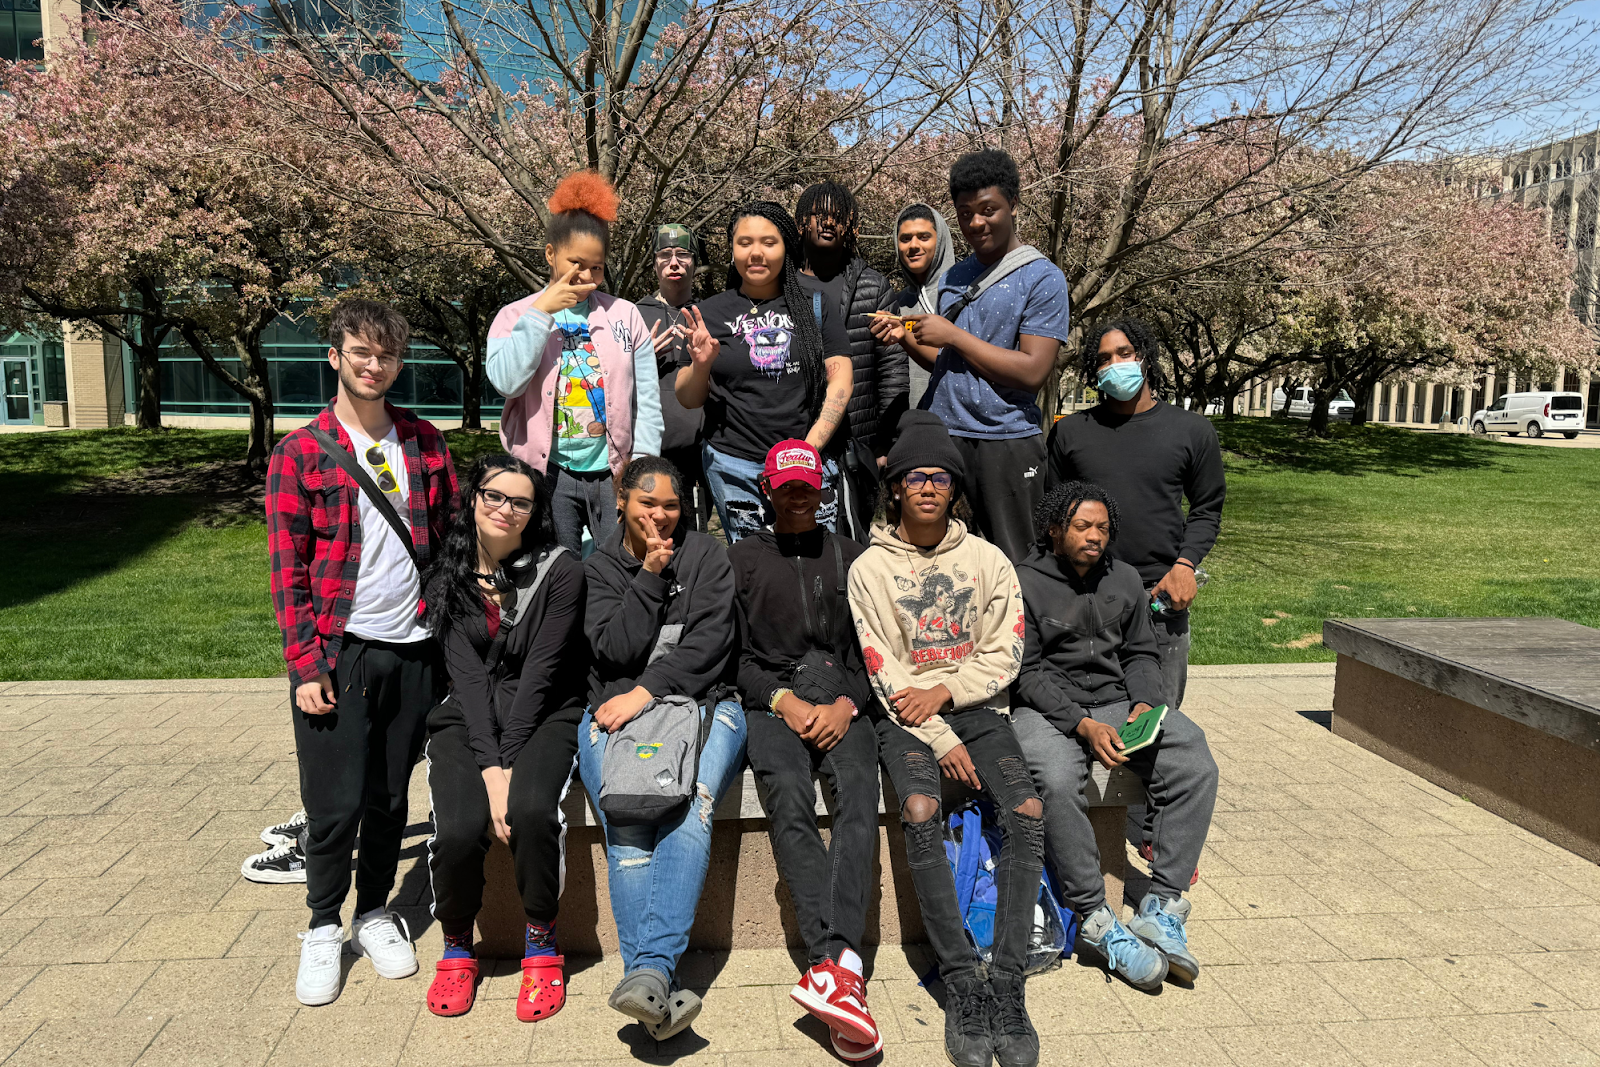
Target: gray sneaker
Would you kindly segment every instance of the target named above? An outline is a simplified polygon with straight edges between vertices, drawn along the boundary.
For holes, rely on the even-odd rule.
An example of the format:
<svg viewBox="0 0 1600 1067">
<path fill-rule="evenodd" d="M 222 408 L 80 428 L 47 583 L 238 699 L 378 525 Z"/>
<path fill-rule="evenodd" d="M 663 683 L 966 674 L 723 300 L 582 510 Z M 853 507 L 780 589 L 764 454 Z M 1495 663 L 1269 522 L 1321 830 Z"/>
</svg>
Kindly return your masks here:
<svg viewBox="0 0 1600 1067">
<path fill-rule="evenodd" d="M 1162 952 L 1134 936 L 1116 917 L 1108 905 L 1103 905 L 1083 920 L 1080 930 L 1080 940 L 1103 957 L 1110 972 L 1117 975 L 1137 989 L 1151 991 L 1160 988 L 1168 972 L 1168 961 Z"/>
<path fill-rule="evenodd" d="M 1199 963 L 1187 948 L 1185 924 L 1191 909 L 1190 902 L 1182 898 L 1164 902 L 1153 894 L 1147 894 L 1141 902 L 1134 918 L 1126 926 L 1136 937 L 1160 950 L 1167 958 L 1170 975 L 1193 984 L 1200 969 Z"/>
</svg>

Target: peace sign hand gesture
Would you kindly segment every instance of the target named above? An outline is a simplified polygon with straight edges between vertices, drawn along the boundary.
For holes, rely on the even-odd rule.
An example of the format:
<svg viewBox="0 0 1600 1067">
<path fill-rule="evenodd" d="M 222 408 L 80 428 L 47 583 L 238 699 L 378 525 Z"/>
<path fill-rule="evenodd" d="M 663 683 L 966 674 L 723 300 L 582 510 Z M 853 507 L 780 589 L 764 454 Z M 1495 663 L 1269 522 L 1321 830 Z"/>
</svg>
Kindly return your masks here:
<svg viewBox="0 0 1600 1067">
<path fill-rule="evenodd" d="M 673 327 L 673 334 L 687 343 L 693 365 L 697 368 L 708 366 L 716 359 L 720 351 L 720 342 L 711 336 L 698 309 L 692 306 L 684 309 L 684 322 Z"/>
<path fill-rule="evenodd" d="M 598 287 L 594 283 L 575 283 L 574 279 L 580 267 L 575 263 L 560 279 L 552 278 L 551 282 L 535 299 L 534 306 L 549 315 L 568 309 L 584 301 Z"/>
</svg>

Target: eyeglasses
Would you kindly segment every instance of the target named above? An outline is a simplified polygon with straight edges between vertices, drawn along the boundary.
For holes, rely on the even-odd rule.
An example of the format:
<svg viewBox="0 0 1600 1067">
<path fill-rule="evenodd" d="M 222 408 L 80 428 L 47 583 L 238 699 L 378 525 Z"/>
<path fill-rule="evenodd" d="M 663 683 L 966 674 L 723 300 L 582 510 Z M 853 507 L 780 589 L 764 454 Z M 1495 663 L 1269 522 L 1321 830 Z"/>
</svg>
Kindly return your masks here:
<svg viewBox="0 0 1600 1067">
<path fill-rule="evenodd" d="M 655 255 L 656 262 L 663 264 L 671 263 L 676 260 L 682 260 L 688 263 L 692 263 L 694 259 L 693 252 L 672 249 L 658 250 Z"/>
<path fill-rule="evenodd" d="M 953 476 L 948 472 L 942 471 L 930 474 L 919 471 L 910 471 L 903 477 L 906 488 L 914 490 L 921 489 L 927 484 L 931 482 L 935 489 L 942 491 L 949 490 L 953 483 Z"/>
<path fill-rule="evenodd" d="M 526 517 L 530 515 L 534 507 L 534 501 L 530 499 L 521 497 L 511 497 L 496 490 L 484 488 L 479 492 L 487 506 L 492 510 L 498 510 L 509 504 L 514 515 Z"/>
<path fill-rule="evenodd" d="M 400 365 L 400 358 L 390 355 L 375 355 L 366 351 L 347 351 L 343 349 L 338 349 L 341 355 L 352 362 L 361 365 L 376 362 L 380 369 L 386 372 L 392 371 Z"/>
<path fill-rule="evenodd" d="M 380 446 L 374 444 L 366 451 L 365 456 L 367 462 L 377 475 L 377 483 L 380 489 L 386 494 L 398 492 L 398 482 Z"/>
</svg>

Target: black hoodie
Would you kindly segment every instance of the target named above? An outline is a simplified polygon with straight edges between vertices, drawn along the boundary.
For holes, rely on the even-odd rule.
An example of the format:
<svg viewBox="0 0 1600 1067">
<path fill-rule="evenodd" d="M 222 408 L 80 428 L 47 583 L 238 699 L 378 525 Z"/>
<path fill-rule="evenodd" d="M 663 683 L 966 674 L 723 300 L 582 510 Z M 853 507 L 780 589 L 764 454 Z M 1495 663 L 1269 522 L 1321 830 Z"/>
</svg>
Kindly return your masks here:
<svg viewBox="0 0 1600 1067">
<path fill-rule="evenodd" d="M 1136 569 L 1118 560 L 1099 564 L 1081 578 L 1066 559 L 1037 549 L 1016 567 L 1024 601 L 1026 633 L 1022 665 L 1016 685 L 1018 704 L 1036 709 L 1064 733 L 1073 734 L 1087 707 L 1123 700 L 1155 706 L 1163 702 L 1158 644 L 1150 617 L 1149 599 Z"/>
<path fill-rule="evenodd" d="M 586 560 L 587 596 L 584 631 L 593 652 L 589 688 L 591 707 L 641 685 L 654 696 L 681 695 L 701 702 L 718 685 L 733 686 L 737 670 L 738 633 L 735 616 L 733 572 L 723 544 L 707 534 L 687 530 L 682 522 L 672 536 L 677 550 L 659 576 L 650 572 L 626 549 L 622 527 Z M 651 663 L 659 642 L 662 653 Z"/>
</svg>

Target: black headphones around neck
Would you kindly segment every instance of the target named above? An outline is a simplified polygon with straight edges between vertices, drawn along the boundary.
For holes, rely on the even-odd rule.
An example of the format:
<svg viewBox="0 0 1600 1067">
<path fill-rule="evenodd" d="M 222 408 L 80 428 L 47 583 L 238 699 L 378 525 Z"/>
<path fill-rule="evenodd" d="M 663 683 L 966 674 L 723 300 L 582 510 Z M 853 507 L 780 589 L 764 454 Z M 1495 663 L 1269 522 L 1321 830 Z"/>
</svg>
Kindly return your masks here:
<svg viewBox="0 0 1600 1067">
<path fill-rule="evenodd" d="M 484 574 L 476 571 L 472 572 L 475 578 L 488 582 L 493 586 L 498 593 L 505 594 L 516 588 L 518 581 L 531 566 L 536 562 L 534 553 L 520 549 L 501 563 L 492 574 Z"/>
</svg>

